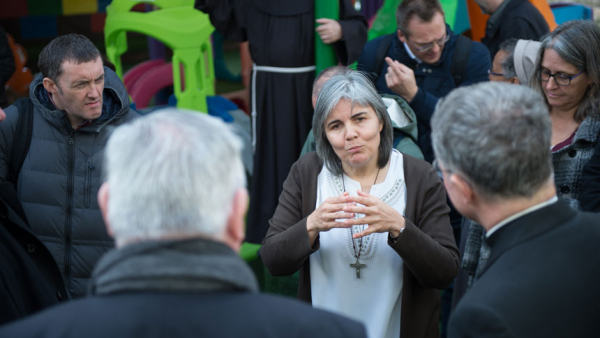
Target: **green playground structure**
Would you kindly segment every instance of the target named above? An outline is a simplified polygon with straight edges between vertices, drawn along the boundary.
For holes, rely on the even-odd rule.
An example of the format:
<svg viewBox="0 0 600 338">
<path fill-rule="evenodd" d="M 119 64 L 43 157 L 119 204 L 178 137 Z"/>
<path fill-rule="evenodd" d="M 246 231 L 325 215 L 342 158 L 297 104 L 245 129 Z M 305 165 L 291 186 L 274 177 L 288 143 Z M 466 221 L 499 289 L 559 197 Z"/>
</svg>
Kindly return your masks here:
<svg viewBox="0 0 600 338">
<path fill-rule="evenodd" d="M 147 35 L 160 41 L 173 50 L 173 56 L 172 60 L 174 93 L 177 100 L 177 107 L 199 111 L 207 112 L 206 96 L 214 95 L 214 71 L 212 49 L 210 41 L 210 35 L 214 30 L 207 15 L 193 8 L 194 0 L 156 0 L 150 1 L 114 0 L 107 8 L 107 15 L 105 27 L 105 42 L 108 59 L 114 64 L 118 75 L 123 78 L 121 55 L 127 51 L 127 41 L 126 32 L 135 32 Z M 149 3 L 161 9 L 145 13 L 130 11 L 138 3 Z"/>
<path fill-rule="evenodd" d="M 214 29 L 210 22 L 208 15 L 193 8 L 194 0 L 151 0 L 143 1 L 121 0 L 114 0 L 107 8 L 107 15 L 105 27 L 105 35 L 106 51 L 108 58 L 115 66 L 117 74 L 123 79 L 123 69 L 120 56 L 127 51 L 127 32 L 136 32 L 155 38 L 173 50 L 172 64 L 174 93 L 177 100 L 177 107 L 202 112 L 208 112 L 206 97 L 214 95 L 214 74 L 213 57 L 210 37 Z M 244 243 L 240 251 L 240 256 L 247 261 L 255 261 L 260 245 Z M 145 13 L 130 11 L 134 6 L 141 3 L 152 4 L 160 9 Z"/>
</svg>

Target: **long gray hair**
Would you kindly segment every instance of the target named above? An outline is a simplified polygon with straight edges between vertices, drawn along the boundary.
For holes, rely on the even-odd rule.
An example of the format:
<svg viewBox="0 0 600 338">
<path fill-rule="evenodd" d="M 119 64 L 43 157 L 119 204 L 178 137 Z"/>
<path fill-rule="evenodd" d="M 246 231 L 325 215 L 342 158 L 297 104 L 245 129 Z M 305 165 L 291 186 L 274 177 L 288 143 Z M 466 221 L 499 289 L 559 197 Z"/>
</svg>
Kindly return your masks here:
<svg viewBox="0 0 600 338">
<path fill-rule="evenodd" d="M 389 160 L 391 154 L 393 143 L 393 136 L 392 123 L 385 105 L 372 84 L 363 73 L 356 71 L 348 71 L 347 73 L 335 75 L 325 83 L 317 99 L 313 121 L 313 129 L 315 137 L 317 154 L 331 172 L 336 175 L 341 175 L 343 172 L 341 161 L 333 149 L 327 138 L 325 131 L 325 125 L 326 121 L 339 102 L 343 99 L 349 100 L 352 106 L 356 104 L 373 108 L 379 121 L 384 124 L 380 134 L 380 140 L 377 165 L 380 169 L 385 166 Z"/>
<path fill-rule="evenodd" d="M 549 49 L 556 51 L 559 56 L 566 61 L 586 73 L 592 84 L 588 86 L 579 106 L 575 113 L 574 117 L 575 121 L 580 122 L 584 120 L 588 113 L 596 113 L 600 107 L 600 29 L 594 21 L 584 20 L 574 20 L 563 23 L 553 31 L 542 37 L 541 42 L 542 43 L 534 75 L 530 82 L 531 87 L 537 91 L 543 93 L 541 80 L 539 78 L 541 64 L 546 50 Z M 544 99 L 548 105 L 547 99 L 544 94 Z"/>
</svg>

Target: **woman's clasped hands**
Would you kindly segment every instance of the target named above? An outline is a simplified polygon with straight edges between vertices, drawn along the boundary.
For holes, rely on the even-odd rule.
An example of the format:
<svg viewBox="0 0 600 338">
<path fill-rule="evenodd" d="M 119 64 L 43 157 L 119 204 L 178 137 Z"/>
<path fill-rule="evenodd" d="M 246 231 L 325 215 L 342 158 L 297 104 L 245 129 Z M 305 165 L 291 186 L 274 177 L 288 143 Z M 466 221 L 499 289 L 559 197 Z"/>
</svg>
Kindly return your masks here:
<svg viewBox="0 0 600 338">
<path fill-rule="evenodd" d="M 362 191 L 357 191 L 358 196 L 352 196 L 347 192 L 335 197 L 331 197 L 325 200 L 307 219 L 307 228 L 312 246 L 319 232 L 328 231 L 334 228 L 348 228 L 354 225 L 368 225 L 365 229 L 360 232 L 353 234 L 353 238 L 357 239 L 375 233 L 389 232 L 392 237 L 398 237 L 401 229 L 405 227 L 405 222 L 404 217 L 391 207 L 378 198 Z M 357 214 L 365 216 L 363 217 L 356 217 Z"/>
</svg>

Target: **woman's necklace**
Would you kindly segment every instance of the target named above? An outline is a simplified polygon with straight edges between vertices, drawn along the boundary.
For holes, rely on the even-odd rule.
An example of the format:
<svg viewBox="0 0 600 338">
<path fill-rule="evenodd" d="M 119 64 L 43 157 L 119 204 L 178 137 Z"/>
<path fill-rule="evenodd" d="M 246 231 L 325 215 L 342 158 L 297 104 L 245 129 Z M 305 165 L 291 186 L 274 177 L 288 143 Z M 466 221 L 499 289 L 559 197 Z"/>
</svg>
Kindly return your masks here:
<svg viewBox="0 0 600 338">
<path fill-rule="evenodd" d="M 570 129 L 569 129 L 568 133 L 567 133 L 560 134 L 560 136 L 556 138 L 559 138 L 559 140 L 552 142 L 552 147 L 556 146 L 556 145 L 561 143 L 568 139 L 578 128 L 580 124 L 576 124 L 574 128 Z"/>
<path fill-rule="evenodd" d="M 356 259 L 355 263 L 350 263 L 350 267 L 356 269 L 356 277 L 360 279 L 360 269 L 366 267 L 366 264 L 361 264 L 359 261 L 362 251 L 363 241 L 363 237 L 360 238 L 358 251 L 357 253 L 355 242 L 353 237 L 354 233 L 351 225 L 350 231 L 351 229 L 351 239 L 353 246 L 353 254 Z M 381 168 L 378 169 L 374 182 L 372 186 L 375 185 Z M 342 174 L 342 181 L 344 192 L 346 191 L 345 186 L 343 172 Z M 358 215 L 355 215 L 354 219 L 358 218 Z M 364 226 L 361 230 L 364 230 Z"/>
</svg>

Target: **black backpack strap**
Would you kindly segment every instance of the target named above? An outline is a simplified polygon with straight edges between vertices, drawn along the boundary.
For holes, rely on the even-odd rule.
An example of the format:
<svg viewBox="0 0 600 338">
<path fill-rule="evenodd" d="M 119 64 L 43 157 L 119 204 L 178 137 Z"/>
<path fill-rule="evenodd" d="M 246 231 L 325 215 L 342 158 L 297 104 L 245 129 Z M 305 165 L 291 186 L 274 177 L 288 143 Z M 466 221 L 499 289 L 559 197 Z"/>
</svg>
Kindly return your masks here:
<svg viewBox="0 0 600 338">
<path fill-rule="evenodd" d="M 456 87 L 459 87 L 462 82 L 464 73 L 466 69 L 470 54 L 472 42 L 470 39 L 462 35 L 458 35 L 458 37 L 452 60 L 451 69 L 451 73 L 453 77 Z"/>
<path fill-rule="evenodd" d="M 10 168 L 8 181 L 11 182 L 16 189 L 18 177 L 30 147 L 32 135 L 33 123 L 33 104 L 29 98 L 21 98 L 14 103 L 18 110 L 18 119 L 13 141 L 13 144 L 10 161 Z"/>
<path fill-rule="evenodd" d="M 381 74 L 385 63 L 385 59 L 387 52 L 391 46 L 394 38 L 394 33 L 383 36 L 376 52 L 375 61 L 375 67 L 373 68 L 377 75 L 375 78 L 376 80 Z"/>
</svg>

